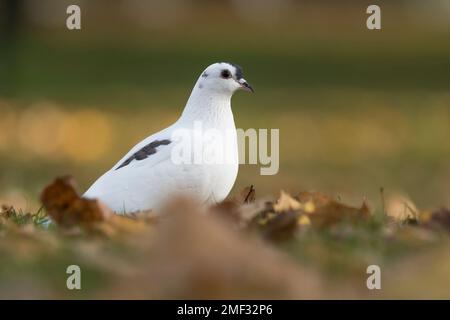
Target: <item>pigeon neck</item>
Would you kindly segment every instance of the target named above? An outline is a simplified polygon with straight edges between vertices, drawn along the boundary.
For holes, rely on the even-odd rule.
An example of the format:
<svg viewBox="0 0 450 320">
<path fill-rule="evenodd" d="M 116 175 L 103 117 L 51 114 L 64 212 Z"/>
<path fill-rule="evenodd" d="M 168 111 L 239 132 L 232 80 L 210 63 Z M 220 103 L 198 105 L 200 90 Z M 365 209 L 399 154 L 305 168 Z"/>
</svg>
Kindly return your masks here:
<svg viewBox="0 0 450 320">
<path fill-rule="evenodd" d="M 180 122 L 186 122 L 191 123 L 197 121 L 202 121 L 205 125 L 213 127 L 227 127 L 231 124 L 234 125 L 233 115 L 231 109 L 231 94 L 222 94 L 203 88 L 199 88 L 196 85 L 191 94 L 180 118 Z"/>
</svg>

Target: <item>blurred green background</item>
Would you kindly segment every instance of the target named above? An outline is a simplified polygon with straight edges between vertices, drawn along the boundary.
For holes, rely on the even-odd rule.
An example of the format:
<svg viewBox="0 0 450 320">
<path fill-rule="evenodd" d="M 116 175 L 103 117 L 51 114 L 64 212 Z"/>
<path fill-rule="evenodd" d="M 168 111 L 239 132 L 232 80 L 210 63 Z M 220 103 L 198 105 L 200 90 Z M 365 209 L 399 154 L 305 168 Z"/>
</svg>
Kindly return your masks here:
<svg viewBox="0 0 450 320">
<path fill-rule="evenodd" d="M 426 208 L 450 204 L 450 3 L 444 0 L 422 1 L 375 1 L 382 8 L 382 30 L 370 31 L 366 27 L 368 1 L 295 1 L 291 0 L 195 1 L 182 0 L 162 1 L 129 1 L 2 0 L 0 4 L 1 23 L 0 62 L 0 202 L 28 210 L 37 209 L 40 190 L 57 175 L 71 174 L 78 180 L 80 191 L 84 191 L 98 176 L 108 169 L 141 138 L 176 121 L 200 72 L 208 65 L 217 61 L 230 61 L 243 65 L 245 77 L 256 89 L 255 95 L 239 93 L 232 99 L 237 126 L 241 128 L 280 128 L 280 172 L 274 176 L 259 176 L 259 166 L 242 164 L 235 189 L 254 184 L 259 196 L 277 194 L 281 188 L 294 193 L 301 190 L 319 190 L 358 203 L 366 196 L 374 208 L 380 205 L 379 188 L 400 191 L 410 196 L 419 207 Z M 81 8 L 82 30 L 69 31 L 66 27 L 66 9 L 69 4 L 78 4 Z"/>
</svg>

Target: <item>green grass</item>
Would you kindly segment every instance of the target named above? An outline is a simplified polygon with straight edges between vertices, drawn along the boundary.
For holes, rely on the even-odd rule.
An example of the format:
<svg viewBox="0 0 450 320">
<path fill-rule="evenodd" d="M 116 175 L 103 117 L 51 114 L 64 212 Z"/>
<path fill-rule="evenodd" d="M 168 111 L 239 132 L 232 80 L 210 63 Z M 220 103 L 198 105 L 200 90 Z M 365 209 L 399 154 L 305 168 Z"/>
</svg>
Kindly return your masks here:
<svg viewBox="0 0 450 320">
<path fill-rule="evenodd" d="M 45 212 L 42 207 L 35 213 L 25 212 L 21 209 L 15 209 L 14 207 L 10 207 L 4 206 L 3 212 L 3 216 L 11 222 L 20 226 L 31 224 L 37 227 L 43 227 L 50 222 L 50 219 Z M 2 227 L 2 224 L 0 224 L 0 227 Z"/>
</svg>

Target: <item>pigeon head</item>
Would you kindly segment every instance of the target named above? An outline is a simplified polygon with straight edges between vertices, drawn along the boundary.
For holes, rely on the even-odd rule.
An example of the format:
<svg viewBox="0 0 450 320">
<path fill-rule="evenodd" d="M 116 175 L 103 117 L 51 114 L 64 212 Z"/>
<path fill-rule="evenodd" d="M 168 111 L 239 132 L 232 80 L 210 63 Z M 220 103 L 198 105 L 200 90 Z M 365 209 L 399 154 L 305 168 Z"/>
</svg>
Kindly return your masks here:
<svg viewBox="0 0 450 320">
<path fill-rule="evenodd" d="M 202 90 L 209 90 L 213 92 L 232 95 L 236 90 L 241 89 L 251 92 L 255 92 L 252 87 L 243 77 L 242 68 L 238 65 L 232 63 L 222 62 L 215 63 L 207 67 L 201 75 L 198 81 L 198 88 Z"/>
</svg>

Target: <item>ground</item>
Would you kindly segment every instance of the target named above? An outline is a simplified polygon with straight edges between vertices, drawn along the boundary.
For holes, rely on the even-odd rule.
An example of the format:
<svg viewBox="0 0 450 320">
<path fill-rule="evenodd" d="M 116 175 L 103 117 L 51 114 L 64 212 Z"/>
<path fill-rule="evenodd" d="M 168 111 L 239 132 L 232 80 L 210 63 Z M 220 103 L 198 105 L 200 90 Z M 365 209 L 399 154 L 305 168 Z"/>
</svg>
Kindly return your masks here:
<svg viewBox="0 0 450 320">
<path fill-rule="evenodd" d="M 448 288 L 450 259 L 449 250 L 450 210 L 442 209 L 431 212 L 418 212 L 402 198 L 386 198 L 386 212 L 373 212 L 364 202 L 357 209 L 318 192 L 300 192 L 294 196 L 282 191 L 276 200 L 258 200 L 254 186 L 249 187 L 222 203 L 208 208 L 199 206 L 189 199 L 177 198 L 170 202 L 161 213 L 149 212 L 134 213 L 130 216 L 117 216 L 98 201 L 78 198 L 72 178 L 64 177 L 57 179 L 43 190 L 41 197 L 43 205 L 41 210 L 34 214 L 19 212 L 4 206 L 0 218 L 0 262 L 2 266 L 0 292 L 0 298 L 128 298 L 144 299 L 151 298 L 205 299 L 254 298 L 291 299 L 320 298 L 450 298 L 450 292 Z M 65 273 L 70 265 L 79 265 L 81 272 L 81 290 L 68 290 L 67 280 L 71 274 Z M 380 289 L 368 290 L 369 266 L 379 266 L 381 272 Z"/>
</svg>

